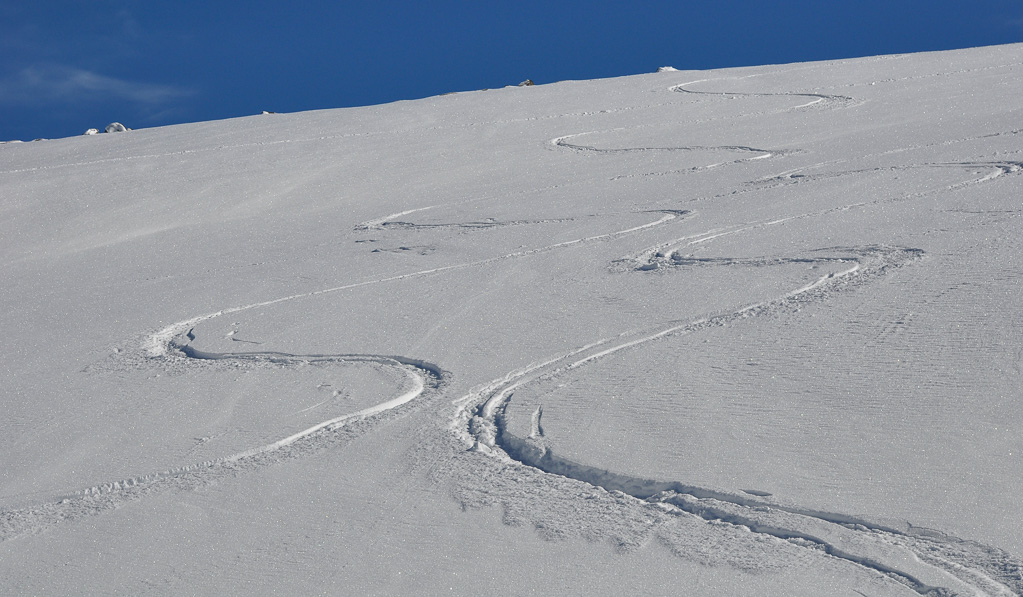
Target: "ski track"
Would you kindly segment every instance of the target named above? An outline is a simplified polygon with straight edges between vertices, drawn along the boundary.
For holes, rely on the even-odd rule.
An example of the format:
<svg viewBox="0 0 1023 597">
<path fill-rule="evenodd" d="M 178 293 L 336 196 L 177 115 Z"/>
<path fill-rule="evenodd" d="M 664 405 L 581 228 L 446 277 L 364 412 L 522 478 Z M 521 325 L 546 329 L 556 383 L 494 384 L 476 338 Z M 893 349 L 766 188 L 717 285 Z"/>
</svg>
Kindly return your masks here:
<svg viewBox="0 0 1023 597">
<path fill-rule="evenodd" d="M 862 102 L 848 96 L 807 92 L 785 92 L 767 93 L 704 91 L 697 91 L 686 88 L 689 86 L 710 81 L 719 81 L 723 79 L 700 79 L 673 86 L 669 89 L 674 92 L 697 95 L 705 95 L 729 98 L 736 97 L 797 97 L 810 98 L 808 102 L 783 109 L 789 111 L 804 109 L 815 106 L 826 109 L 834 109 L 863 104 Z"/>
<path fill-rule="evenodd" d="M 436 208 L 438 206 L 428 206 L 426 207 L 411 209 L 395 213 L 379 218 L 374 219 L 357 224 L 354 229 L 358 231 L 373 230 L 381 230 L 385 228 L 385 225 L 398 218 L 407 215 Z"/>
<path fill-rule="evenodd" d="M 787 258 L 692 260 L 678 266 L 754 267 L 774 263 L 846 263 L 850 266 L 780 296 L 693 321 L 672 321 L 653 328 L 604 339 L 509 374 L 457 400 L 451 430 L 473 451 L 632 496 L 662 510 L 746 527 L 753 532 L 773 536 L 883 574 L 924 595 L 956 594 L 1009 596 L 1023 588 L 1023 564 L 999 550 L 937 533 L 917 534 L 849 515 L 807 509 L 758 498 L 747 492 L 732 492 L 628 476 L 560 458 L 544 444 L 541 420 L 542 407 L 533 414 L 530 435 L 523 440 L 508 431 L 507 407 L 518 389 L 528 384 L 552 379 L 601 359 L 670 336 L 691 334 L 763 316 L 796 312 L 807 303 L 821 301 L 838 291 L 869 282 L 924 256 L 920 250 L 896 247 L 874 246 L 821 250 L 832 255 Z"/>
<path fill-rule="evenodd" d="M 460 128 L 470 128 L 492 124 L 512 124 L 570 117 L 581 117 L 668 105 L 658 104 L 614 109 L 553 114 L 540 117 L 528 117 L 468 123 L 457 125 L 443 125 L 428 127 L 415 127 L 395 130 L 319 135 L 294 139 L 275 139 L 242 143 L 225 144 L 204 148 L 185 149 L 167 152 L 122 156 L 116 156 L 91 160 L 67 162 L 45 166 L 0 170 L 0 175 L 47 171 L 51 170 L 137 161 L 195 154 L 212 153 L 229 150 L 267 147 L 344 139 L 373 137 L 391 135 L 402 135 Z M 831 97 L 818 94 L 796 94 L 819 97 Z M 419 210 L 411 210 L 394 216 L 405 215 Z M 706 81 L 706 79 L 684 84 L 685 85 Z M 679 86 L 675 86 L 670 89 L 676 91 Z M 785 95 L 783 94 L 760 94 L 764 95 Z M 381 219 L 385 222 L 390 216 Z M 727 95 L 745 95 L 743 94 L 723 94 Z"/>
<path fill-rule="evenodd" d="M 586 151 L 611 154 L 635 152 L 659 151 L 664 152 L 721 151 L 759 154 L 754 157 L 728 163 L 738 163 L 771 157 L 782 152 L 781 150 L 770 150 L 738 145 L 708 146 L 684 146 L 650 147 L 606 148 L 599 148 L 592 146 L 567 143 L 567 140 L 578 137 L 605 131 L 591 131 L 589 132 L 572 134 L 555 138 L 550 141 L 553 146 L 580 151 Z"/>
<path fill-rule="evenodd" d="M 1023 175 L 1023 162 L 1003 161 L 973 161 L 958 163 L 924 164 L 841 171 L 816 175 L 802 175 L 798 173 L 809 168 L 789 171 L 776 176 L 750 183 L 748 188 L 708 197 L 690 199 L 689 203 L 725 198 L 741 193 L 748 193 L 778 186 L 807 183 L 842 176 L 889 171 L 930 168 L 950 168 L 974 170 L 980 168 L 989 168 L 990 172 L 978 178 L 970 179 L 946 186 L 889 198 L 879 198 L 771 220 L 733 225 L 675 239 L 647 249 L 640 253 L 619 260 L 616 264 L 636 262 L 638 269 L 648 270 L 685 263 L 689 257 L 678 253 L 681 248 L 707 242 L 719 237 L 804 219 L 820 217 L 841 212 L 903 202 L 922 198 L 937 193 L 951 191 L 989 182 L 1006 175 Z M 813 167 L 829 164 L 824 163 Z"/>
<path fill-rule="evenodd" d="M 1023 162 L 965 162 L 964 163 L 930 164 L 889 168 L 895 170 L 918 168 L 963 168 L 967 169 L 990 168 L 990 172 L 983 176 L 940 188 L 913 193 L 898 197 L 874 199 L 786 217 L 750 223 L 739 224 L 681 237 L 655 246 L 617 261 L 615 265 L 627 264 L 642 272 L 666 267 L 687 266 L 707 264 L 744 262 L 749 265 L 768 265 L 772 263 L 796 262 L 804 260 L 797 258 L 768 257 L 740 260 L 732 258 L 710 259 L 698 259 L 682 253 L 683 249 L 708 242 L 718 238 L 811 218 L 818 218 L 836 213 L 917 199 L 939 192 L 945 192 L 991 181 L 1004 175 L 1017 175 L 1023 173 Z M 805 177 L 807 181 L 859 173 L 875 172 L 882 169 L 873 168 Z M 804 177 L 790 172 L 768 180 L 793 180 L 797 184 L 803 181 Z"/>
<path fill-rule="evenodd" d="M 494 124 L 510 124 L 575 117 L 583 117 L 675 105 L 669 102 L 611 109 L 580 111 L 539 116 L 466 123 L 459 125 L 443 125 L 428 127 L 414 127 L 396 130 L 320 135 L 295 139 L 280 139 L 219 145 L 207 148 L 186 149 L 168 152 L 126 156 L 118 156 L 93 160 L 68 162 L 46 166 L 0 170 L 0 175 L 35 172 L 95 165 L 117 163 L 220 151 L 334 140 L 427 132 L 457 128 L 470 128 Z M 778 96 L 787 95 L 812 98 L 809 102 L 783 110 L 794 110 L 814 106 L 833 108 L 851 107 L 862 104 L 862 101 L 848 96 L 809 92 L 801 93 L 736 93 L 696 91 L 685 88 L 690 85 L 711 81 L 735 80 L 724 78 L 696 80 L 669 87 L 670 91 L 698 95 L 741 96 Z M 950 72 L 888 79 L 867 83 L 846 85 L 850 87 L 905 81 L 931 77 L 945 77 L 954 75 L 1017 67 L 1015 63 Z M 742 78 L 750 78 L 777 75 L 803 71 L 814 67 L 796 67 L 765 74 L 756 73 Z M 761 116 L 764 112 L 750 112 L 742 116 Z M 722 118 L 712 118 L 695 121 L 699 123 L 715 121 Z M 11 143 L 21 143 L 13 141 L 0 141 L 0 145 Z M 529 88 L 516 88 L 527 93 Z M 1004 133 L 995 133 L 989 136 L 997 136 Z"/>
<path fill-rule="evenodd" d="M 585 135 L 604 131 L 591 131 L 591 132 L 560 136 L 549 141 L 549 145 L 557 148 L 571 150 L 579 152 L 590 152 L 604 154 L 616 154 L 640 152 L 727 152 L 753 155 L 731 160 L 726 160 L 705 165 L 694 166 L 671 172 L 676 174 L 698 172 L 765 159 L 768 159 L 798 152 L 798 150 L 763 149 L 752 147 L 735 145 L 713 146 L 679 146 L 655 147 L 601 148 L 592 146 L 569 143 L 568 140 Z M 636 175 L 615 176 L 610 180 L 615 180 L 634 177 Z"/>
<path fill-rule="evenodd" d="M 594 242 L 608 241 L 663 225 L 686 216 L 689 212 L 682 210 L 658 210 L 659 218 L 649 223 L 609 233 L 580 238 L 491 258 L 359 282 L 225 309 L 174 323 L 147 336 L 141 344 L 142 362 L 149 366 L 165 366 L 171 362 L 197 366 L 203 363 L 234 361 L 282 366 L 313 362 L 342 364 L 348 362 L 369 362 L 402 368 L 414 383 L 412 390 L 363 410 L 327 420 L 277 441 L 217 459 L 98 485 L 69 494 L 56 496 L 53 500 L 34 506 L 0 511 L 0 541 L 42 532 L 60 523 L 112 509 L 125 502 L 163 489 L 190 487 L 206 482 L 207 478 L 242 468 L 271 464 L 286 457 L 272 455 L 296 446 L 299 454 L 333 443 L 331 433 L 366 421 L 409 403 L 428 389 L 437 389 L 443 386 L 447 374 L 438 366 L 421 360 L 400 356 L 356 354 L 322 354 L 300 355 L 269 351 L 230 353 L 202 352 L 188 345 L 195 338 L 193 331 L 197 325 L 225 315 L 360 287 L 438 274 L 541 254 L 557 249 Z M 371 222 L 382 222 L 409 212 L 388 216 Z"/>
<path fill-rule="evenodd" d="M 491 218 L 477 221 L 446 223 L 419 223 L 406 221 L 394 220 L 381 223 L 376 229 L 380 230 L 393 229 L 420 230 L 442 229 L 475 230 L 482 230 L 501 227 L 532 225 L 569 222 L 574 221 L 574 218 L 555 218 L 535 220 L 514 220 L 502 221 Z M 356 230 L 366 230 L 364 227 Z"/>
<path fill-rule="evenodd" d="M 758 182 L 762 184 L 780 183 L 785 184 L 798 184 L 853 175 L 866 174 L 881 172 L 894 172 L 921 169 L 990 169 L 989 173 L 980 178 L 961 182 L 941 190 L 954 190 L 959 188 L 989 181 L 1004 175 L 1018 174 L 1023 172 L 1023 162 L 1015 161 L 969 161 L 967 162 L 930 163 L 880 167 L 838 171 L 815 174 L 803 174 L 801 170 L 790 171 Z"/>
<path fill-rule="evenodd" d="M 256 467 L 266 466 L 328 447 L 347 438 L 337 436 L 339 431 L 346 430 L 357 433 L 366 428 L 377 417 L 407 404 L 427 391 L 442 388 L 447 373 L 433 363 L 400 356 L 358 354 L 313 354 L 303 355 L 269 351 L 261 352 L 219 353 L 198 351 L 187 345 L 195 336 L 189 331 L 184 334 L 169 338 L 158 356 L 149 355 L 148 364 L 159 366 L 169 361 L 190 363 L 197 366 L 225 361 L 245 362 L 257 366 L 286 367 L 316 363 L 342 366 L 348 363 L 368 362 L 394 367 L 403 371 L 411 384 L 411 388 L 399 395 L 359 411 L 328 419 L 276 441 L 222 457 L 171 469 L 89 487 L 69 494 L 58 495 L 50 501 L 33 506 L 0 511 L 0 542 L 28 534 L 38 534 L 58 524 L 86 516 L 95 515 L 156 492 L 173 488 L 188 489 L 206 484 L 217 477 Z"/>
</svg>

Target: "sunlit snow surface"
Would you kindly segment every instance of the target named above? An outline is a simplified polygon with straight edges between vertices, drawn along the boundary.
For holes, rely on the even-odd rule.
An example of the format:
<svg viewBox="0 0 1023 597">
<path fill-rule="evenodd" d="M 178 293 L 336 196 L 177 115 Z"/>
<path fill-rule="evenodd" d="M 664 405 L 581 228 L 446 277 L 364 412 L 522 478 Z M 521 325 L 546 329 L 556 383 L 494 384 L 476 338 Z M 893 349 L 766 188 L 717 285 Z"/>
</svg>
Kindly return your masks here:
<svg viewBox="0 0 1023 597">
<path fill-rule="evenodd" d="M 0 592 L 16 594 L 453 594 L 1021 595 L 1023 582 L 1023 44 L 962 51 L 701 72 L 683 71 L 466 93 L 372 107 L 248 118 L 0 146 L 0 323 L 5 347 L 0 386 Z"/>
</svg>

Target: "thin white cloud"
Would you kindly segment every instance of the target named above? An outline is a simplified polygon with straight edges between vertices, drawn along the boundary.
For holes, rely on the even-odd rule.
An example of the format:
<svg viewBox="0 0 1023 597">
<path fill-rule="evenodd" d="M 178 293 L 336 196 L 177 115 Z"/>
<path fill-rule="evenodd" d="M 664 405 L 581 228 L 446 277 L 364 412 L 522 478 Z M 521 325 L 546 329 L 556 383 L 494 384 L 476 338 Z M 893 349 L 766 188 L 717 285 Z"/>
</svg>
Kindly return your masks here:
<svg viewBox="0 0 1023 597">
<path fill-rule="evenodd" d="M 193 95 L 195 91 L 180 87 L 131 81 L 101 74 L 83 69 L 59 65 L 33 65 L 0 80 L 0 104 L 55 103 L 73 101 L 90 101 L 120 99 L 147 105 L 163 104 Z"/>
<path fill-rule="evenodd" d="M 121 9 L 116 13 L 115 18 L 119 21 L 121 33 L 126 37 L 132 39 L 139 39 L 142 35 L 143 30 L 141 25 L 127 9 Z"/>
</svg>

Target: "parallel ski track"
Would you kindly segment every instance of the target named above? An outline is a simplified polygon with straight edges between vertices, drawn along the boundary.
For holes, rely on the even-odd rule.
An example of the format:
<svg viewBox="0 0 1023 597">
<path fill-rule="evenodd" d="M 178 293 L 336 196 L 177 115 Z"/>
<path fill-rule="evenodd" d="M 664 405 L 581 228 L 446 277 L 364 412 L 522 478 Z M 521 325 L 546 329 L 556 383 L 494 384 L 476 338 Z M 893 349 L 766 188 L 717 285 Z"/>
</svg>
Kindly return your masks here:
<svg viewBox="0 0 1023 597">
<path fill-rule="evenodd" d="M 899 197 L 889 198 L 878 198 L 775 219 L 736 224 L 671 240 L 618 260 L 617 265 L 625 264 L 629 267 L 644 271 L 668 267 L 693 265 L 715 261 L 695 259 L 682 252 L 687 248 L 706 243 L 721 237 L 781 225 L 800 220 L 823 217 L 830 214 L 919 199 L 935 193 L 955 190 L 992 181 L 1002 176 L 1023 174 L 1023 162 L 994 161 L 914 165 L 886 168 L 890 170 L 899 170 L 923 168 L 960 168 L 965 169 L 988 168 L 989 172 L 978 178 L 966 180 L 943 188 L 921 191 Z M 874 168 L 815 175 L 801 176 L 792 171 L 768 179 L 768 181 L 785 181 L 778 184 L 794 184 L 853 174 L 874 172 L 879 169 Z M 774 258 L 761 258 L 760 261 L 786 259 L 778 257 Z M 736 262 L 735 258 L 724 261 Z"/>
<path fill-rule="evenodd" d="M 786 111 L 803 109 L 815 106 L 832 109 L 854 105 L 858 103 L 854 98 L 848 96 L 807 92 L 803 93 L 781 92 L 732 92 L 710 91 L 699 91 L 688 89 L 689 86 L 709 81 L 716 81 L 721 79 L 701 79 L 673 86 L 669 89 L 674 92 L 698 95 L 707 95 L 725 97 L 798 97 L 809 98 L 808 102 L 787 108 Z"/>
<path fill-rule="evenodd" d="M 329 419 L 276 441 L 216 459 L 97 485 L 57 497 L 36 506 L 0 511 L 0 541 L 31 533 L 41 532 L 61 522 L 104 512 L 123 502 L 162 489 L 200 482 L 203 474 L 216 474 L 249 463 L 258 463 L 266 456 L 304 442 L 313 442 L 329 433 L 381 415 L 409 403 L 429 389 L 443 386 L 447 373 L 435 364 L 405 356 L 358 354 L 318 354 L 302 355 L 268 351 L 219 353 L 198 351 L 188 344 L 194 339 L 193 329 L 198 325 L 226 315 L 366 286 L 441 274 L 474 267 L 491 265 L 505 260 L 532 256 L 563 248 L 613 240 L 660 226 L 685 217 L 689 212 L 682 210 L 660 210 L 651 212 L 660 216 L 648 223 L 604 234 L 589 236 L 490 258 L 358 282 L 229 308 L 173 323 L 147 336 L 140 346 L 146 362 L 157 367 L 170 363 L 236 361 L 284 366 L 312 362 L 342 364 L 350 362 L 370 362 L 402 369 L 412 382 L 412 389 L 398 396 L 357 412 Z M 415 210 L 385 217 L 370 223 L 383 222 Z"/>
<path fill-rule="evenodd" d="M 857 517 L 796 507 L 756 498 L 747 493 L 729 492 L 674 482 L 637 478 L 562 459 L 536 439 L 542 434 L 538 412 L 534 414 L 533 431 L 529 438 L 519 438 L 508 431 L 507 407 L 515 392 L 526 385 L 555 378 L 598 360 L 669 337 L 695 333 L 767 315 L 795 311 L 807 303 L 824 300 L 842 288 L 867 283 L 923 256 L 922 252 L 909 248 L 875 246 L 832 249 L 798 258 L 700 260 L 676 265 L 744 266 L 778 262 L 816 262 L 849 265 L 839 271 L 792 290 L 782 296 L 693 321 L 669 321 L 658 327 L 602 339 L 570 352 L 511 373 L 459 399 L 451 428 L 470 449 L 500 459 L 508 459 L 547 473 L 560 475 L 647 501 L 654 507 L 747 527 L 754 532 L 781 538 L 891 577 L 923 595 L 962 594 L 1009 596 L 1017 594 L 998 577 L 1000 572 L 1023 571 L 1023 564 L 1001 551 L 971 544 L 996 561 L 988 566 L 967 559 L 958 561 L 949 546 L 968 543 L 953 537 L 924 537 Z M 708 232 L 693 240 L 716 238 L 721 234 Z"/>
<path fill-rule="evenodd" d="M 550 142 L 553 146 L 580 151 L 585 151 L 611 154 L 637 152 L 696 152 L 700 151 L 709 152 L 726 152 L 749 153 L 758 154 L 754 157 L 748 158 L 728 163 L 737 163 L 768 158 L 784 152 L 786 150 L 771 150 L 739 145 L 705 146 L 681 146 L 647 147 L 601 148 L 592 146 L 569 143 L 568 140 L 586 135 L 605 131 L 593 131 L 585 133 L 579 133 L 557 137 Z"/>
</svg>

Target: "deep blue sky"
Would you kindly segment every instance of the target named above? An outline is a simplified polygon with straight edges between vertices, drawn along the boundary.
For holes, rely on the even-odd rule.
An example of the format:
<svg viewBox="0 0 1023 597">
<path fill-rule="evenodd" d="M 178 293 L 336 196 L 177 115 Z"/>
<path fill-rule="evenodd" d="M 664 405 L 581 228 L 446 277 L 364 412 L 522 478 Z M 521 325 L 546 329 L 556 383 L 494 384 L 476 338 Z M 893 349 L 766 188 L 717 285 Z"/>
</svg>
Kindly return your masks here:
<svg viewBox="0 0 1023 597">
<path fill-rule="evenodd" d="M 0 140 L 65 137 L 117 120 L 132 128 L 249 115 L 265 110 L 283 112 L 374 104 L 456 91 L 499 87 L 531 78 L 539 84 L 566 79 L 589 79 L 650 72 L 662 65 L 695 69 L 828 59 L 970 47 L 1023 41 L 1023 0 L 871 0 L 842 2 L 735 0 L 627 2 L 534 0 L 498 1 L 291 0 L 234 2 L 94 0 L 0 0 Z"/>
</svg>

